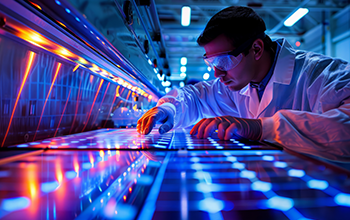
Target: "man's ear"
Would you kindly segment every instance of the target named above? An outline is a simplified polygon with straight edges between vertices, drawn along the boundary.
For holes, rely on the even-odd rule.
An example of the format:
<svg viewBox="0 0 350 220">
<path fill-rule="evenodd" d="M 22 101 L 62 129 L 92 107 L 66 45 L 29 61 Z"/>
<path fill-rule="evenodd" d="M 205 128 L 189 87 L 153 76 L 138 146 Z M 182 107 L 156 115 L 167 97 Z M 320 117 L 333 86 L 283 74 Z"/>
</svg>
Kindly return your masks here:
<svg viewBox="0 0 350 220">
<path fill-rule="evenodd" d="M 254 54 L 254 56 L 255 60 L 259 60 L 262 56 L 264 51 L 264 43 L 261 39 L 257 39 L 253 42 L 252 47 Z"/>
</svg>

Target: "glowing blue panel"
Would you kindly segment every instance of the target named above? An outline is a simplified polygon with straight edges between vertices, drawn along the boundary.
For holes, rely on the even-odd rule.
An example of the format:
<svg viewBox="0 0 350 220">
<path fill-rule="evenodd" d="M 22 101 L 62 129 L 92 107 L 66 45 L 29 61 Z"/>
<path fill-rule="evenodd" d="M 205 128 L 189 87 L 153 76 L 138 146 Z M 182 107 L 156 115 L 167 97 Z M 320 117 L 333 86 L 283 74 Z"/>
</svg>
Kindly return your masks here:
<svg viewBox="0 0 350 220">
<path fill-rule="evenodd" d="M 287 211 L 293 207 L 294 205 L 294 201 L 292 199 L 284 197 L 276 196 L 273 197 L 267 200 L 266 204 L 268 208 L 276 209 L 279 210 L 283 211 Z"/>
<path fill-rule="evenodd" d="M 30 204 L 30 199 L 29 199 L 26 197 L 16 197 L 18 198 L 4 199 L 2 202 L 2 206 L 1 206 L 3 210 L 10 212 L 19 210 L 27 208 Z"/>
<path fill-rule="evenodd" d="M 83 148 L 87 148 L 87 146 L 78 146 L 78 148 L 85 149 Z"/>
<path fill-rule="evenodd" d="M 88 162 L 82 164 L 82 168 L 88 170 L 86 169 L 90 169 L 92 166 L 92 164 Z"/>
<path fill-rule="evenodd" d="M 258 181 L 256 181 L 251 184 L 251 189 L 257 191 L 266 192 L 270 190 L 271 190 L 272 186 L 272 184 L 268 182 Z"/>
<path fill-rule="evenodd" d="M 61 5 L 61 2 L 57 0 L 56 1 L 55 0 L 56 4 Z"/>
<path fill-rule="evenodd" d="M 275 163 L 274 161 L 274 166 L 279 168 L 283 168 L 287 167 L 287 163 L 286 162 L 276 161 Z"/>
<path fill-rule="evenodd" d="M 67 8 L 65 9 L 67 13 L 71 13 L 71 11 Z"/>
<path fill-rule="evenodd" d="M 65 173 L 65 177 L 68 179 L 72 179 L 76 177 L 77 176 L 77 172 L 73 171 L 68 171 Z"/>
<path fill-rule="evenodd" d="M 229 156 L 225 159 L 228 161 L 233 162 L 237 161 L 237 158 L 232 156 Z"/>
<path fill-rule="evenodd" d="M 305 174 L 306 173 L 302 170 L 292 169 L 288 171 L 288 175 L 292 177 L 303 177 Z"/>
<path fill-rule="evenodd" d="M 17 145 L 17 147 L 28 147 L 28 145 L 26 144 L 20 144 L 22 145 Z"/>
<path fill-rule="evenodd" d="M 340 194 L 336 195 L 334 199 L 337 204 L 340 205 L 345 206 L 349 206 L 350 208 L 350 194 L 342 193 L 338 193 Z"/>
<path fill-rule="evenodd" d="M 30 143 L 30 145 L 37 145 L 41 143 L 38 142 L 34 142 Z"/>
<path fill-rule="evenodd" d="M 308 187 L 310 188 L 322 190 L 326 189 L 329 185 L 327 181 L 321 180 L 311 180 L 307 182 Z"/>
<path fill-rule="evenodd" d="M 79 22 L 80 22 L 80 20 L 77 16 L 75 19 Z"/>
<path fill-rule="evenodd" d="M 247 178 L 249 179 L 254 178 L 256 177 L 256 173 L 253 171 L 252 171 L 245 170 L 241 171 L 239 175 L 241 175 L 239 176 L 243 178 Z"/>
<path fill-rule="evenodd" d="M 264 155 L 262 158 L 263 160 L 268 161 L 273 161 L 274 159 L 274 157 L 272 156 Z"/>
<path fill-rule="evenodd" d="M 238 169 L 244 169 L 245 168 L 245 164 L 243 163 L 236 162 L 232 164 L 232 167 Z"/>
<path fill-rule="evenodd" d="M 217 200 L 213 198 L 207 198 L 203 200 L 201 200 L 198 204 L 198 209 L 211 213 L 216 213 L 222 211 L 224 207 L 224 202 L 220 200 Z"/>
<path fill-rule="evenodd" d="M 52 192 L 56 190 L 58 188 L 59 184 L 57 181 L 53 181 L 53 182 L 42 183 L 41 186 L 41 190 L 46 193 Z"/>
<path fill-rule="evenodd" d="M 191 156 L 190 161 L 196 163 L 200 161 L 199 157 L 192 157 Z"/>
</svg>

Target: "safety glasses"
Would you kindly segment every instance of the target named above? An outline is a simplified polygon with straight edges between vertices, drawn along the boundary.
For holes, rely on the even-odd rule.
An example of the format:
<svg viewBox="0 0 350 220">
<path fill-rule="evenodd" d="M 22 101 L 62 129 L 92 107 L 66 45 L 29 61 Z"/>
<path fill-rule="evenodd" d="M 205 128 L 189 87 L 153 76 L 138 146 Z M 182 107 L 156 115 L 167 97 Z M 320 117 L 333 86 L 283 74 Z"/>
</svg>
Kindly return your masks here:
<svg viewBox="0 0 350 220">
<path fill-rule="evenodd" d="M 255 40 L 259 38 L 262 39 L 266 37 L 265 33 L 262 33 L 249 39 L 233 51 L 220 53 L 218 54 L 213 54 L 207 57 L 205 53 L 203 57 L 203 58 L 206 64 L 213 69 L 215 68 L 220 70 L 223 71 L 227 71 L 232 69 L 236 67 L 241 61 L 243 57 L 242 52 L 252 45 L 252 44 Z"/>
</svg>

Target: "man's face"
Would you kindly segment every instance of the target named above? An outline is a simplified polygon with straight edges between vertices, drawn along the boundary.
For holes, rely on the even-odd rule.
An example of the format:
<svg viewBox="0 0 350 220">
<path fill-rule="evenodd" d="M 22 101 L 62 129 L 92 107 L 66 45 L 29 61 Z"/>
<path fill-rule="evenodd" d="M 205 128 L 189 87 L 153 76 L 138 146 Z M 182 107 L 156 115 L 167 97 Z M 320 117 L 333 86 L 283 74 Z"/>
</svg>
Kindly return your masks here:
<svg viewBox="0 0 350 220">
<path fill-rule="evenodd" d="M 214 67 L 215 71 L 214 77 L 220 78 L 220 81 L 226 85 L 230 90 L 237 91 L 245 87 L 249 82 L 254 81 L 255 74 L 254 67 L 254 58 L 251 48 L 247 56 L 243 56 L 241 61 L 238 65 L 231 69 L 227 71 L 222 71 Z M 232 45 L 232 41 L 229 38 L 222 34 L 204 46 L 205 51 L 207 56 L 214 54 L 218 54 L 228 52 L 237 49 Z"/>
</svg>

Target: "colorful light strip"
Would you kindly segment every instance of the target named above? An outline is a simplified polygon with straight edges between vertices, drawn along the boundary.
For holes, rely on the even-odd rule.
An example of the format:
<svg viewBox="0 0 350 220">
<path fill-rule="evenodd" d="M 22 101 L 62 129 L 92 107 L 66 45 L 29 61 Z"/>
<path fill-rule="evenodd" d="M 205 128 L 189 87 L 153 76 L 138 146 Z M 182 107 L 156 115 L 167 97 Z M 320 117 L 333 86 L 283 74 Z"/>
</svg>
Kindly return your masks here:
<svg viewBox="0 0 350 220">
<path fill-rule="evenodd" d="M 3 147 L 9 131 L 13 118 L 18 102 L 25 83 L 32 66 L 35 55 L 35 53 L 31 51 L 29 54 L 29 56 L 27 66 L 23 80 L 18 94 L 16 100 L 11 116 L 9 124 L 3 140 L 1 147 Z"/>
<path fill-rule="evenodd" d="M 74 69 L 73 72 L 80 66 L 86 68 L 100 76 L 105 77 L 119 84 L 126 88 L 131 89 L 141 95 L 146 97 L 150 95 L 138 87 L 133 85 L 119 77 L 115 76 L 107 71 L 99 67 L 93 63 L 87 61 L 83 58 L 75 54 L 67 49 L 43 36 L 37 32 L 31 29 L 21 27 L 21 26 L 8 22 L 8 26 L 16 30 L 12 33 L 19 37 L 36 46 L 51 52 L 73 62 L 77 63 L 77 65 Z M 124 71 L 119 64 L 117 67 L 122 71 Z M 154 101 L 158 101 L 158 99 L 154 99 Z"/>
</svg>

